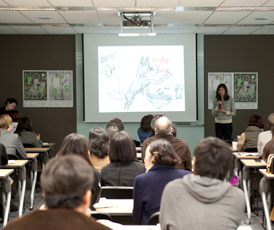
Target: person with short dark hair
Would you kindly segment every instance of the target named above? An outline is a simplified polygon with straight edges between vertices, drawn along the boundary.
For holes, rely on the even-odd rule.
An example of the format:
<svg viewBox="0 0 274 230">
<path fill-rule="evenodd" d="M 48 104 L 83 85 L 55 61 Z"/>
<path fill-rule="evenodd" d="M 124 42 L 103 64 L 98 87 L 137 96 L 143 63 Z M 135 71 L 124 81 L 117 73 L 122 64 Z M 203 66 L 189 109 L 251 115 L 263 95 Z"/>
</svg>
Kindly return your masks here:
<svg viewBox="0 0 274 230">
<path fill-rule="evenodd" d="M 92 176 L 94 177 L 94 183 L 92 186 L 92 192 L 93 198 L 99 193 L 100 193 L 99 181 L 100 175 L 99 171 L 94 168 L 90 159 L 89 146 L 89 144 L 87 140 L 83 135 L 75 133 L 71 133 L 65 137 L 57 154 L 57 158 L 58 157 L 69 155 L 76 155 L 80 156 L 90 165 L 93 172 Z M 97 199 L 97 197 L 94 198 Z"/>
<path fill-rule="evenodd" d="M 145 172 L 145 167 L 143 163 L 136 159 L 137 155 L 134 141 L 128 133 L 124 131 L 120 131 L 120 132 L 114 135 L 110 142 L 109 157 L 111 163 L 103 167 L 101 171 L 101 186 L 133 186 L 133 179 L 138 175 Z"/>
<path fill-rule="evenodd" d="M 271 113 L 268 117 L 268 126 L 269 130 L 262 132 L 258 135 L 258 140 L 257 147 L 259 156 L 261 156 L 263 155 L 263 151 L 264 147 L 272 138 L 272 134 L 271 130 L 274 125 L 274 113 Z"/>
<path fill-rule="evenodd" d="M 191 171 L 192 169 L 191 157 L 191 153 L 188 145 L 186 141 L 175 137 L 172 133 L 172 123 L 166 116 L 162 116 L 156 120 L 155 127 L 155 135 L 145 140 L 142 146 L 142 161 L 144 161 L 145 154 L 147 146 L 153 141 L 161 139 L 164 139 L 170 142 L 173 148 L 175 153 L 180 157 L 182 162 L 180 166 L 178 166 L 178 168 L 187 170 Z"/>
<path fill-rule="evenodd" d="M 194 174 L 190 174 L 181 179 L 177 179 L 167 184 L 163 192 L 160 209 L 160 225 L 162 230 L 177 230 L 181 229 L 192 230 L 196 230 L 201 229 L 205 230 L 220 229 L 225 230 L 236 229 L 240 225 L 243 218 L 245 204 L 245 200 L 243 191 L 236 187 L 231 186 L 229 182 L 224 181 L 228 172 L 233 168 L 234 157 L 227 143 L 218 138 L 212 137 L 208 137 L 198 143 L 195 148 L 193 161 L 194 167 Z"/>
<path fill-rule="evenodd" d="M 41 186 L 43 190 L 43 195 L 45 202 L 46 210 L 35 210 L 27 214 L 20 218 L 15 219 L 8 223 L 4 229 L 7 230 L 37 230 L 35 229 L 44 230 L 52 229 L 65 230 L 72 230 L 76 229 L 87 230 L 108 230 L 111 229 L 97 222 L 91 216 L 90 204 L 91 196 L 90 188 L 94 182 L 93 173 L 91 167 L 84 159 L 79 156 L 74 156 L 70 155 L 56 158 L 50 161 L 42 172 L 41 179 Z"/>
<path fill-rule="evenodd" d="M 33 132 L 32 124 L 31 120 L 27 117 L 23 117 L 18 119 L 18 125 L 15 132 L 16 133 L 19 135 L 20 139 L 23 144 L 29 144 L 35 147 L 41 148 L 42 146 L 42 141 L 40 138 L 40 134 L 35 134 L 35 132 Z"/>
<path fill-rule="evenodd" d="M 179 156 L 175 153 L 171 144 L 167 141 L 163 139 L 159 139 L 150 143 L 146 149 L 145 158 L 145 165 L 147 172 L 143 174 L 136 176 L 134 180 L 134 186 L 133 197 L 134 201 L 133 216 L 134 221 L 138 224 L 147 224 L 149 217 L 160 209 L 160 202 L 163 190 L 167 183 L 175 179 L 180 178 L 190 173 L 189 171 L 175 168 L 175 166 L 179 166 L 181 164 L 181 160 Z"/>
<path fill-rule="evenodd" d="M 150 125 L 151 121 L 153 117 L 154 116 L 150 114 L 145 116 L 141 119 L 140 126 L 140 128 L 138 128 L 137 133 L 141 143 L 142 145 L 143 143 L 147 138 L 151 137 L 152 133 L 152 129 Z"/>
<path fill-rule="evenodd" d="M 27 159 L 27 155 L 23 145 L 18 135 L 11 132 L 12 120 L 10 116 L 6 114 L 0 116 L 0 143 L 4 145 L 6 148 L 7 154 L 10 155 L 15 155 L 20 159 Z"/>
<path fill-rule="evenodd" d="M 0 108 L 0 114 L 2 114 L 8 111 L 12 110 L 16 109 L 15 108 L 18 104 L 17 100 L 14 98 L 7 98 L 5 102 L 5 105 L 4 106 Z"/>
<path fill-rule="evenodd" d="M 232 117 L 236 115 L 236 111 L 234 99 L 230 96 L 228 94 L 228 90 L 225 84 L 219 84 L 216 90 L 216 95 L 213 101 L 212 112 L 212 116 L 215 117 L 215 129 L 216 137 L 226 140 L 231 140 L 231 138 L 233 130 L 232 121 Z"/>
<path fill-rule="evenodd" d="M 119 130 L 119 131 L 123 131 L 124 129 L 124 125 L 121 119 L 117 118 L 115 118 L 111 119 L 108 123 L 107 122 L 106 129 L 111 126 L 117 127 Z"/>
<path fill-rule="evenodd" d="M 257 152 L 258 135 L 261 133 L 263 128 L 264 128 L 264 124 L 262 119 L 261 116 L 254 114 L 249 118 L 248 125 L 244 133 L 242 133 L 238 142 L 237 150 L 240 151 L 244 150 L 245 151 L 250 151 Z"/>
<path fill-rule="evenodd" d="M 108 151 L 109 153 L 109 147 L 110 143 L 109 139 L 109 135 L 106 130 L 100 127 L 96 127 L 98 128 L 92 128 L 89 133 L 89 140 L 90 158 L 92 163 L 95 168 L 96 169 L 100 172 L 102 168 L 106 165 L 110 163 L 109 156 Z"/>
</svg>

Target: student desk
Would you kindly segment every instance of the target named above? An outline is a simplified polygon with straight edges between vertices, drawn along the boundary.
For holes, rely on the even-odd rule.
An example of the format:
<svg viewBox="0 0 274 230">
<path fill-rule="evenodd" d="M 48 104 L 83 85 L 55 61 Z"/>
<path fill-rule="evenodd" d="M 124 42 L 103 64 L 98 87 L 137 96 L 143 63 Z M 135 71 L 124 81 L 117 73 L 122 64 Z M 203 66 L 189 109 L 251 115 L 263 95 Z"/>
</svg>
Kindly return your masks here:
<svg viewBox="0 0 274 230">
<path fill-rule="evenodd" d="M 49 153 L 50 156 L 53 157 L 55 156 L 54 152 L 54 148 L 53 148 L 55 145 L 55 143 L 44 143 L 42 144 L 43 148 L 50 148 Z"/>
<path fill-rule="evenodd" d="M 28 209 L 32 210 L 33 208 L 34 192 L 37 179 L 37 173 L 38 169 L 37 158 L 39 155 L 39 153 L 27 153 L 27 158 L 29 161 L 30 165 L 31 185 L 32 185 L 31 187 L 30 204 L 30 208 Z"/>
<path fill-rule="evenodd" d="M 251 218 L 251 211 L 250 202 L 251 184 L 251 180 L 252 178 L 250 176 L 254 170 L 256 170 L 262 168 L 266 168 L 266 163 L 259 161 L 261 162 L 257 162 L 253 159 L 241 159 L 241 163 L 244 165 L 243 170 L 243 185 L 245 197 L 246 204 L 247 210 L 247 219 L 246 224 L 250 224 Z"/>
<path fill-rule="evenodd" d="M 125 224 L 135 224 L 132 218 L 133 206 L 133 199 L 111 199 L 101 198 L 98 203 L 94 204 L 94 208 L 95 208 L 97 212 L 107 213 L 112 217 L 113 221 L 118 223 Z"/>
<path fill-rule="evenodd" d="M 14 163 L 9 163 L 11 162 L 10 159 L 8 165 L 2 166 L 2 168 L 7 169 L 16 169 L 16 171 L 19 170 L 19 173 L 15 175 L 18 175 L 18 187 L 19 199 L 19 217 L 23 216 L 22 215 L 24 202 L 24 198 L 26 185 L 26 170 L 25 166 L 28 162 L 28 160 L 13 160 Z"/>
<path fill-rule="evenodd" d="M 271 205 L 271 192 L 273 189 L 270 182 L 274 180 L 274 174 L 269 173 L 266 173 L 266 169 L 259 169 L 259 172 L 262 173 L 263 177 L 261 180 L 260 185 L 260 189 L 262 194 L 262 198 L 265 215 L 267 227 L 268 230 L 271 230 L 271 224 L 270 219 L 269 212 Z"/>
<path fill-rule="evenodd" d="M 12 169 L 0 169 L 0 179 L 2 183 L 2 198 L 3 216 L 3 228 L 7 223 L 9 212 L 11 197 L 11 182 L 9 176 L 9 175 L 13 173 L 15 171 Z"/>
<path fill-rule="evenodd" d="M 46 147 L 44 148 L 25 148 L 25 151 L 28 153 L 39 153 L 39 155 L 38 160 L 41 165 L 42 162 L 42 170 L 47 163 L 48 163 L 49 159 L 49 155 L 50 147 Z M 40 159 L 41 161 L 41 162 L 39 161 Z"/>
</svg>

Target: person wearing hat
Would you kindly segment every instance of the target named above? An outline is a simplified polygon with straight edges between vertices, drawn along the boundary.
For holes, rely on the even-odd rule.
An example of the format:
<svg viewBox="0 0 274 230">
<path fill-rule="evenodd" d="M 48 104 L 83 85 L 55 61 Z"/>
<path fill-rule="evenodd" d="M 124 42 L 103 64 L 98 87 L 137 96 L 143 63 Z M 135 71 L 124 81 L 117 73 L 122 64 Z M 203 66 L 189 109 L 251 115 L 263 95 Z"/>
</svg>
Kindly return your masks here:
<svg viewBox="0 0 274 230">
<path fill-rule="evenodd" d="M 263 149 L 266 143 L 270 141 L 272 138 L 271 128 L 274 124 L 274 113 L 271 113 L 268 117 L 268 124 L 269 130 L 262 132 L 258 135 L 258 142 L 257 147 L 259 156 L 262 156 L 263 152 Z"/>
</svg>

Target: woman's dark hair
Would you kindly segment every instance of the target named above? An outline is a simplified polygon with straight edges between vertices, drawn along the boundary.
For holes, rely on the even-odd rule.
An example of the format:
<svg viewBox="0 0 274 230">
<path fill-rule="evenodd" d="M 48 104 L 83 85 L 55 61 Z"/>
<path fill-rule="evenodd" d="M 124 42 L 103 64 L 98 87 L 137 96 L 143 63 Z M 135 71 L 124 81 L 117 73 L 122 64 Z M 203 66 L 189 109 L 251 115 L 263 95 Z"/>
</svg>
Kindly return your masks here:
<svg viewBox="0 0 274 230">
<path fill-rule="evenodd" d="M 153 115 L 149 114 L 151 115 L 148 115 L 144 116 L 141 120 L 140 126 L 141 130 L 145 131 L 143 132 L 148 132 L 152 130 L 151 126 L 150 125 L 151 121 L 153 117 Z"/>
<path fill-rule="evenodd" d="M 172 125 L 172 135 L 175 137 L 177 137 L 177 130 L 175 126 L 176 125 Z"/>
<path fill-rule="evenodd" d="M 110 142 L 110 144 L 109 157 L 111 162 L 119 161 L 126 162 L 131 161 L 137 157 L 137 155 L 135 143 L 131 136 L 126 132 L 124 131 L 120 131 L 120 132 L 115 134 L 112 138 Z"/>
<path fill-rule="evenodd" d="M 269 155 L 274 153 L 274 127 L 273 125 L 270 129 L 272 133 L 272 138 L 269 142 L 268 141 L 265 145 L 263 149 L 262 159 L 263 159 L 266 163 Z"/>
<path fill-rule="evenodd" d="M 218 98 L 222 98 L 221 97 L 218 91 L 219 91 L 220 88 L 224 88 L 225 92 L 224 96 L 224 100 L 227 101 L 229 99 L 228 90 L 225 84 L 219 84 L 216 91 L 216 95 L 215 98 L 220 99 Z"/>
<path fill-rule="evenodd" d="M 255 126 L 261 129 L 265 128 L 264 127 L 264 124 L 261 116 L 257 115 L 253 114 L 255 115 L 253 115 L 249 118 L 248 125 L 249 126 Z"/>
<path fill-rule="evenodd" d="M 7 98 L 5 102 L 5 104 L 6 106 L 9 102 L 9 104 L 14 103 L 17 105 L 18 105 L 18 103 L 16 99 L 14 98 Z"/>
<path fill-rule="evenodd" d="M 67 135 L 63 141 L 60 148 L 58 154 L 57 152 L 57 156 L 74 155 L 79 155 L 82 157 L 92 166 L 92 164 L 90 160 L 89 148 L 89 144 L 87 140 L 83 135 L 75 133 L 70 133 L 72 134 Z"/>
<path fill-rule="evenodd" d="M 181 160 L 179 156 L 175 153 L 171 144 L 167 141 L 163 139 L 159 139 L 159 140 L 154 141 L 149 144 L 151 156 L 155 156 L 153 162 L 151 163 L 156 164 L 168 165 L 172 166 L 177 167 L 181 164 Z"/>
<path fill-rule="evenodd" d="M 117 118 L 114 118 L 108 122 L 106 126 L 106 128 L 110 127 L 111 126 L 116 126 L 119 130 L 120 131 L 124 130 L 124 125 L 121 119 Z"/>
<path fill-rule="evenodd" d="M 18 121 L 18 125 L 15 132 L 16 133 L 20 135 L 23 130 L 33 132 L 32 125 L 32 123 L 28 117 L 21 117 L 23 118 L 19 118 Z"/>
<path fill-rule="evenodd" d="M 96 127 L 98 128 L 92 128 L 89 133 L 89 144 L 90 154 L 94 154 L 95 155 L 99 158 L 103 158 L 107 156 L 108 156 L 109 148 L 109 135 L 107 132 L 107 131 L 100 127 Z"/>
</svg>

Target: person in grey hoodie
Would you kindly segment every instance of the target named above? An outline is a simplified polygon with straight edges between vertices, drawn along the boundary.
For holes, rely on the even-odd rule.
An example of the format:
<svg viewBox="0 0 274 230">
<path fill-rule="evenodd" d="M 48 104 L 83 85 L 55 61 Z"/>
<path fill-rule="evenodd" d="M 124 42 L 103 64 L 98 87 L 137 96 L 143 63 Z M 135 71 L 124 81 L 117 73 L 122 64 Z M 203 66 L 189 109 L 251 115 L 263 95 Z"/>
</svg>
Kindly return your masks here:
<svg viewBox="0 0 274 230">
<path fill-rule="evenodd" d="M 194 174 L 190 174 L 181 179 L 177 179 L 167 184 L 164 190 L 161 201 L 160 210 L 160 224 L 162 230 L 177 230 L 181 229 L 188 230 L 196 230 L 201 229 L 205 230 L 220 229 L 224 230 L 235 229 L 239 226 L 243 218 L 245 203 L 244 195 L 243 191 L 238 188 L 234 187 L 228 182 L 224 181 L 228 171 L 233 167 L 233 156 L 230 149 L 224 141 L 214 137 L 208 137 L 198 143 L 194 151 Z"/>
</svg>

